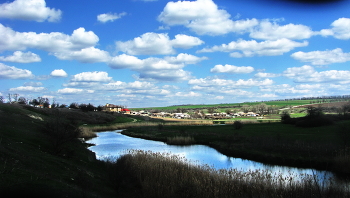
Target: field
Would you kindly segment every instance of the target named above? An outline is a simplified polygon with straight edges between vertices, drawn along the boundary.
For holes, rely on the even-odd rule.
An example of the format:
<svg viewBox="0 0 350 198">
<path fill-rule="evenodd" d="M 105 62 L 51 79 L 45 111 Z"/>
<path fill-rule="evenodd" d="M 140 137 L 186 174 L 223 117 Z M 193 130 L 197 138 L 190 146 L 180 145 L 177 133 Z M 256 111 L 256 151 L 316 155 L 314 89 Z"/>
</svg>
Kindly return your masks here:
<svg viewBox="0 0 350 198">
<path fill-rule="evenodd" d="M 307 105 L 312 104 L 318 100 L 287 100 L 285 101 L 274 101 L 254 102 L 234 103 L 222 104 L 202 105 L 181 105 L 175 106 L 161 107 L 157 107 L 137 108 L 131 108 L 131 110 L 137 111 L 142 110 L 146 110 L 155 109 L 167 111 L 171 110 L 175 110 L 179 108 L 186 109 L 204 109 L 212 107 L 220 109 L 222 108 L 233 107 L 239 107 L 245 105 L 252 106 L 250 105 L 255 105 L 263 103 L 281 108 L 290 106 L 294 106 Z M 324 102 L 329 102 L 329 100 L 325 100 Z"/>
</svg>

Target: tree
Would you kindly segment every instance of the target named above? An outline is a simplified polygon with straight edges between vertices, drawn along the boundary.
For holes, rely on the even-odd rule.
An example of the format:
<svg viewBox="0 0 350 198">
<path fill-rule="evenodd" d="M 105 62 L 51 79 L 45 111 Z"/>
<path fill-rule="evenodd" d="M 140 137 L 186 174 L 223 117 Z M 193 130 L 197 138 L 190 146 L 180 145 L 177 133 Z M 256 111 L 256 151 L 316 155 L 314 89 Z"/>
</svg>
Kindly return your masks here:
<svg viewBox="0 0 350 198">
<path fill-rule="evenodd" d="M 248 111 L 252 108 L 248 105 L 243 105 L 242 108 L 241 108 L 244 113 L 250 112 Z"/>
<path fill-rule="evenodd" d="M 30 101 L 29 104 L 33 105 L 35 107 L 41 104 L 39 102 L 37 99 L 34 99 Z"/>
<path fill-rule="evenodd" d="M 18 99 L 18 103 L 21 104 L 27 104 L 27 99 L 23 97 L 21 97 Z"/>
<path fill-rule="evenodd" d="M 209 107 L 208 109 L 208 113 L 213 114 L 215 111 L 215 107 Z"/>
<path fill-rule="evenodd" d="M 0 96 L 0 103 L 4 103 L 4 97 L 2 96 Z"/>
<path fill-rule="evenodd" d="M 260 103 L 262 104 L 257 105 L 257 110 L 260 115 L 264 115 L 266 110 L 267 110 L 267 105 L 264 103 Z"/>
<path fill-rule="evenodd" d="M 69 108 L 78 109 L 79 107 L 78 103 L 73 102 L 73 104 L 72 102 L 69 106 Z"/>
</svg>

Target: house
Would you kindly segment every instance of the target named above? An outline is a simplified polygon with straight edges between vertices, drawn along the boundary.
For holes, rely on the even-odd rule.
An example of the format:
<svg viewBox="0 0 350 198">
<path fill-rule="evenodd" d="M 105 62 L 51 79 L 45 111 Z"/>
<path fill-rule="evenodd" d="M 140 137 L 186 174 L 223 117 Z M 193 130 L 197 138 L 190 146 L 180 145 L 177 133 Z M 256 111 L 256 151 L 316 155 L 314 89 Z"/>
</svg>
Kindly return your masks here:
<svg viewBox="0 0 350 198">
<path fill-rule="evenodd" d="M 120 110 L 122 111 L 121 112 L 125 114 L 131 114 L 131 111 L 128 109 L 124 108 Z"/>
<path fill-rule="evenodd" d="M 120 106 L 112 104 L 107 103 L 104 108 L 104 111 L 111 112 L 121 112 L 123 108 L 121 107 L 123 106 Z"/>
</svg>

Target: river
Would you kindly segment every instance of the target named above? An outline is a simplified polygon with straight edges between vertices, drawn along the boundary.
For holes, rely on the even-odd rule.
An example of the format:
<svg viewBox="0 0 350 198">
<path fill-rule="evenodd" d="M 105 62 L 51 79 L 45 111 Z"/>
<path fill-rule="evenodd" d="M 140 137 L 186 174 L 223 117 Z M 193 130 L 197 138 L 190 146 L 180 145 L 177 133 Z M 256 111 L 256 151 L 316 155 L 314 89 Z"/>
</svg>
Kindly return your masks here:
<svg viewBox="0 0 350 198">
<path fill-rule="evenodd" d="M 217 169 L 227 169 L 231 168 L 243 171 L 253 171 L 257 170 L 266 171 L 279 175 L 297 177 L 301 174 L 315 175 L 321 183 L 325 179 L 327 179 L 335 176 L 332 173 L 327 171 L 320 171 L 312 169 L 297 168 L 293 167 L 269 165 L 249 160 L 238 158 L 229 157 L 220 153 L 216 150 L 210 147 L 203 145 L 177 146 L 173 145 L 168 145 L 159 141 L 146 140 L 144 139 L 131 137 L 121 134 L 121 130 L 114 131 L 104 132 L 97 133 L 98 137 L 88 140 L 87 142 L 95 145 L 88 148 L 95 153 L 97 158 L 101 160 L 111 157 L 116 158 L 124 154 L 129 150 L 140 150 L 165 153 L 169 153 L 183 157 L 185 157 L 190 163 L 211 166 Z"/>
</svg>

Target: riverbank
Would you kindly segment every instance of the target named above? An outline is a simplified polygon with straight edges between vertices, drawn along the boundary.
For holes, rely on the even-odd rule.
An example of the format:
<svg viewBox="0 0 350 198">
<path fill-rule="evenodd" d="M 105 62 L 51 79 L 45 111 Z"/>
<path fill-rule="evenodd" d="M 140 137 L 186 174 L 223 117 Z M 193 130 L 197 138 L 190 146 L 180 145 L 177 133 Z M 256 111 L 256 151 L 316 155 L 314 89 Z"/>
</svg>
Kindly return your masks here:
<svg viewBox="0 0 350 198">
<path fill-rule="evenodd" d="M 342 121 L 334 125 L 321 127 L 307 128 L 302 128 L 279 123 L 253 124 L 244 124 L 242 128 L 238 130 L 231 125 L 205 126 L 170 126 L 170 125 L 147 127 L 133 127 L 123 131 L 122 133 L 129 136 L 166 142 L 169 138 L 176 137 L 191 137 L 197 144 L 201 144 L 209 146 L 228 156 L 243 158 L 269 164 L 291 166 L 302 168 L 312 168 L 331 171 L 335 173 L 350 174 L 347 168 L 350 163 L 347 150 L 348 146 L 344 141 L 342 134 L 337 132 L 350 125 L 349 121 Z"/>
<path fill-rule="evenodd" d="M 87 149 L 89 145 L 77 139 L 73 134 L 77 135 L 78 124 L 100 121 L 92 118 L 100 117 L 108 119 L 113 118 L 111 122 L 115 121 L 116 117 L 112 117 L 108 114 L 92 113 L 82 113 L 78 111 L 57 111 L 57 109 L 39 109 L 27 106 L 4 104 L 0 104 L 0 196 L 5 198 L 10 197 L 79 197 L 89 198 L 106 197 L 195 197 L 218 197 L 215 193 L 222 192 L 222 197 L 282 197 L 332 197 L 349 197 L 349 190 L 340 188 L 335 185 L 325 188 L 312 182 L 312 178 L 297 186 L 291 186 L 287 188 L 276 181 L 265 182 L 263 177 L 250 177 L 258 173 L 245 174 L 241 172 L 237 173 L 223 174 L 223 172 L 212 172 L 204 167 L 193 167 L 188 164 L 174 161 L 163 156 L 159 158 L 165 160 L 154 159 L 154 154 L 137 156 L 126 155 L 118 159 L 106 159 L 106 161 L 97 161 L 93 153 Z M 172 133 L 177 131 L 185 134 L 187 129 L 182 130 L 172 129 Z M 160 126 L 152 127 L 157 130 L 161 130 Z M 227 189 L 227 191 L 220 191 L 220 189 Z M 169 130 L 166 125 L 164 130 Z M 266 174 L 260 174 L 260 176 L 266 176 Z"/>
</svg>

